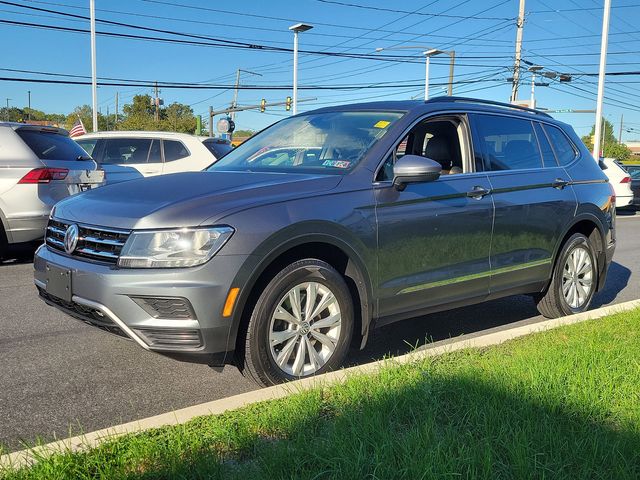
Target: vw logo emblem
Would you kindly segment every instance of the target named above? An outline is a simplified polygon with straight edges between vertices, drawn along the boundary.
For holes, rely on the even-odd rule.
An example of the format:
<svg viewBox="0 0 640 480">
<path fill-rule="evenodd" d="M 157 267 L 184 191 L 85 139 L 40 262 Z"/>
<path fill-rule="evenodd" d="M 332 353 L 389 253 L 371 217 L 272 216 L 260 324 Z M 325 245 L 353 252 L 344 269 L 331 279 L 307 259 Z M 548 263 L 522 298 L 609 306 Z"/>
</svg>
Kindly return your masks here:
<svg viewBox="0 0 640 480">
<path fill-rule="evenodd" d="M 79 229 L 76 224 L 72 224 L 68 226 L 64 236 L 64 248 L 66 253 L 69 254 L 73 253 L 77 245 L 79 237 Z"/>
</svg>

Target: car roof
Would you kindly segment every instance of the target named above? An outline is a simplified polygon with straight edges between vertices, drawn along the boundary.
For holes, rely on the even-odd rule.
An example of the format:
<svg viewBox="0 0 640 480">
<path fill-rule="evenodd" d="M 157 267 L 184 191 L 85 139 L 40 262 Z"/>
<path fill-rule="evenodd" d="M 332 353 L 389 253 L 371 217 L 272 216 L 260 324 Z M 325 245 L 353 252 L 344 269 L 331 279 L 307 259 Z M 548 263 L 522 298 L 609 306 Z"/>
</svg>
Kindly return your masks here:
<svg viewBox="0 0 640 480">
<path fill-rule="evenodd" d="M 464 97 L 446 96 L 440 96 L 425 101 L 419 100 L 382 101 L 359 103 L 325 107 L 301 114 L 334 112 L 343 111 L 367 111 L 412 112 L 424 114 L 434 111 L 445 111 L 487 113 L 507 114 L 524 118 L 541 120 L 561 126 L 568 125 L 555 119 L 543 111 L 506 103 L 488 100 Z"/>
<path fill-rule="evenodd" d="M 55 132 L 64 135 L 68 135 L 68 131 L 60 127 L 48 126 L 39 125 L 19 122 L 12 122 L 0 121 L 0 127 L 10 128 L 13 130 L 23 129 L 28 130 L 37 130 L 42 131 Z"/>
<path fill-rule="evenodd" d="M 192 134 L 178 132 L 156 131 L 100 131 L 93 133 L 88 133 L 76 138 L 76 140 L 84 139 L 99 138 L 157 138 L 194 139 L 199 139 L 199 137 Z"/>
</svg>

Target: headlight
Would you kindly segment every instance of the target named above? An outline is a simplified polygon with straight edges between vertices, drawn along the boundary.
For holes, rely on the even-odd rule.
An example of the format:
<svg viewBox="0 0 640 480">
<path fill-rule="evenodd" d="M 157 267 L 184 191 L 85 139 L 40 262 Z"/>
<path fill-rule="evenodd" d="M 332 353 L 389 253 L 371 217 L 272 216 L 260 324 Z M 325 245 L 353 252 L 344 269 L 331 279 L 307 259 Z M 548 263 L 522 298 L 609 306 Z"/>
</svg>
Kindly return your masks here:
<svg viewBox="0 0 640 480">
<path fill-rule="evenodd" d="M 198 228 L 186 228 L 173 230 L 132 232 L 122 250 L 117 265 L 124 268 L 166 268 L 189 267 L 203 264 L 213 257 L 222 247 L 234 232 L 233 228 L 226 226 Z"/>
</svg>

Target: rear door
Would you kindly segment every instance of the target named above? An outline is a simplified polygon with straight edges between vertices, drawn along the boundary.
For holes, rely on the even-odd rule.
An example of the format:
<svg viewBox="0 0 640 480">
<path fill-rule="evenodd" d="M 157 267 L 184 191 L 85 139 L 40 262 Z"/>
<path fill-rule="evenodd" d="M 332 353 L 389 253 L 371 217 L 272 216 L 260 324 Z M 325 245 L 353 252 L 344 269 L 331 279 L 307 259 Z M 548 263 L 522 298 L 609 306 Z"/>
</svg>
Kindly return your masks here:
<svg viewBox="0 0 640 480">
<path fill-rule="evenodd" d="M 96 162 L 75 142 L 59 129 L 54 128 L 25 126 L 16 129 L 16 133 L 29 148 L 37 156 L 44 168 L 50 169 L 52 179 L 47 184 L 47 203 L 57 201 L 67 196 L 102 185 L 104 180 L 104 173 L 98 169 Z"/>
<path fill-rule="evenodd" d="M 537 122 L 526 118 L 495 114 L 473 114 L 472 119 L 479 144 L 483 150 L 485 168 L 491 185 L 495 207 L 495 216 L 491 248 L 491 273 L 490 291 L 497 296 L 508 291 L 515 293 L 529 291 L 533 285 L 541 287 L 550 278 L 555 247 L 575 214 L 577 203 L 568 174 L 558 164 L 547 138 Z"/>
<path fill-rule="evenodd" d="M 106 138 L 101 153 L 101 166 L 106 171 L 107 180 L 109 184 L 162 174 L 162 161 L 160 140 L 147 138 Z"/>
</svg>

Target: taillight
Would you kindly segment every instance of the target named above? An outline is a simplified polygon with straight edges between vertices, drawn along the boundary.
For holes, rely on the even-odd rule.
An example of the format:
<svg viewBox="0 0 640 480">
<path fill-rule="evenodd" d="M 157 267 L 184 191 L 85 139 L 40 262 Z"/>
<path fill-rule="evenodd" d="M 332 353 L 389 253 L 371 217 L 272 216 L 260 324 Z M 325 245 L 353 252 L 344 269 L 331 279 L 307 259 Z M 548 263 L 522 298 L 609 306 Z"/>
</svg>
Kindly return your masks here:
<svg viewBox="0 0 640 480">
<path fill-rule="evenodd" d="M 62 168 L 37 168 L 28 172 L 18 183 L 21 184 L 37 184 L 48 183 L 53 180 L 63 180 L 67 177 L 69 170 Z"/>
<path fill-rule="evenodd" d="M 629 176 L 627 176 L 623 178 L 620 183 L 623 184 L 630 183 L 631 181 L 631 177 Z"/>
</svg>

